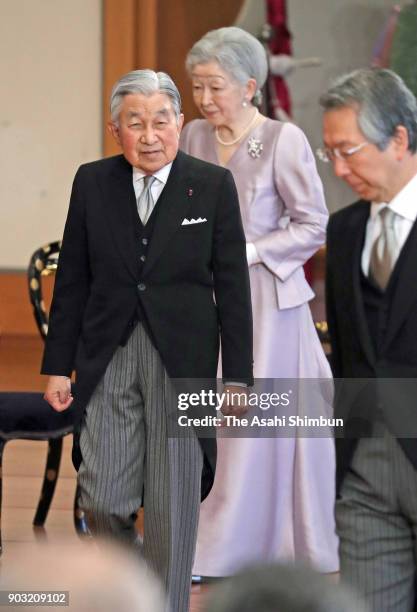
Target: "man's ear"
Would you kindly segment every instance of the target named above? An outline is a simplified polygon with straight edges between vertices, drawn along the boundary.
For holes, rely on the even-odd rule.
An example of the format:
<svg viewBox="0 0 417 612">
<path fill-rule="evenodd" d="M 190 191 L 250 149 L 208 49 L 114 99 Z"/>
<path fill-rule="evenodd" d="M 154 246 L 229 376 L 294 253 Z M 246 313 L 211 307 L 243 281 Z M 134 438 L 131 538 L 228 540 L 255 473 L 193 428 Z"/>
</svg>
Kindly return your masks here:
<svg viewBox="0 0 417 612">
<path fill-rule="evenodd" d="M 116 123 L 112 121 L 109 121 L 107 125 L 108 130 L 112 135 L 116 142 L 120 145 L 120 142 L 119 129 Z"/>
<path fill-rule="evenodd" d="M 397 159 L 402 160 L 407 151 L 409 144 L 409 139 L 408 132 L 405 126 L 401 125 L 397 125 L 395 133 L 392 139 Z"/>
</svg>

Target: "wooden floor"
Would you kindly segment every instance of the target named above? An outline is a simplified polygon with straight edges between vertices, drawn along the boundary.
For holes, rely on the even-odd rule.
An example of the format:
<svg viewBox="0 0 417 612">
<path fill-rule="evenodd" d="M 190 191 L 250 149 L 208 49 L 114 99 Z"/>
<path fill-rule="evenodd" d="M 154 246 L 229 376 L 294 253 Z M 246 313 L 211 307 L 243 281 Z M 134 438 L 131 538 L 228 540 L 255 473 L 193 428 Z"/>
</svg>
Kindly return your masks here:
<svg viewBox="0 0 417 612">
<path fill-rule="evenodd" d="M 40 491 L 46 453 L 46 442 L 10 441 L 5 447 L 3 466 L 3 504 L 1 520 L 2 524 L 3 552 L 0 563 L 0 568 L 19 551 L 27 550 L 30 555 L 30 548 L 37 539 L 41 538 L 55 544 L 70 545 L 80 545 L 72 523 L 72 509 L 75 487 L 75 472 L 70 460 L 71 439 L 69 435 L 65 440 L 61 470 L 51 509 L 44 529 L 35 529 L 31 526 Z M 0 336 L 0 391 L 22 390 L 27 391 L 43 391 L 44 378 L 38 374 L 42 348 L 41 340 L 33 336 Z M 191 612 L 201 612 L 208 586 L 196 586 L 192 588 Z"/>
</svg>

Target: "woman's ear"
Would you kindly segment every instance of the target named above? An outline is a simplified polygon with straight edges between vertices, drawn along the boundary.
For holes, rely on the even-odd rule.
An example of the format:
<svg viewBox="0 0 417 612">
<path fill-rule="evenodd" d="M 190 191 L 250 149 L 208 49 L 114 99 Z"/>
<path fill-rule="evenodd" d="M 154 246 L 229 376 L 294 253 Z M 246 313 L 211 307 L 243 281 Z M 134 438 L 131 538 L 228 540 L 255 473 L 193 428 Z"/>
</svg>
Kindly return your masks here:
<svg viewBox="0 0 417 612">
<path fill-rule="evenodd" d="M 245 97 L 248 101 L 252 100 L 257 90 L 257 84 L 256 79 L 252 78 L 247 81 L 245 88 Z"/>
</svg>

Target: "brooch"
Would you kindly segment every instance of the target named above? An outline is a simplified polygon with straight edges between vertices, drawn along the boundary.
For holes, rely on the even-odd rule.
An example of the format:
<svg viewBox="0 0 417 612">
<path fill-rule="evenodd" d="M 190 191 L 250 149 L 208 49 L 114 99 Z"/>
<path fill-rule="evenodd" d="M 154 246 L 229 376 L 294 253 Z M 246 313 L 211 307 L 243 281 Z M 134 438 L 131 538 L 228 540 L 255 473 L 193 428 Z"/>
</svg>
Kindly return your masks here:
<svg viewBox="0 0 417 612">
<path fill-rule="evenodd" d="M 255 159 L 260 157 L 261 154 L 263 149 L 263 145 L 261 141 L 256 139 L 253 137 L 249 138 L 247 145 L 248 147 L 248 153 L 251 157 Z"/>
</svg>

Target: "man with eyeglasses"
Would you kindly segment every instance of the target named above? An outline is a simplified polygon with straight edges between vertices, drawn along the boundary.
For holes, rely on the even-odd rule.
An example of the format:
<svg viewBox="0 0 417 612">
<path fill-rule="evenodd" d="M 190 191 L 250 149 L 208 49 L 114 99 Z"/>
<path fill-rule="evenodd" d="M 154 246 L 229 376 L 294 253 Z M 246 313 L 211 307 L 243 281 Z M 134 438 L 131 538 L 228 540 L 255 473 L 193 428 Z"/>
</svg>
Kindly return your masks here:
<svg viewBox="0 0 417 612">
<path fill-rule="evenodd" d="M 331 216 L 328 228 L 326 289 L 328 326 L 331 338 L 333 373 L 337 377 L 335 416 L 345 418 L 344 438 L 336 440 L 338 471 L 336 515 L 339 536 L 342 578 L 357 587 L 365 595 L 371 611 L 409 612 L 414 608 L 417 547 L 417 166 L 417 104 L 413 95 L 397 75 L 386 69 L 360 69 L 338 79 L 319 101 L 324 110 L 323 131 L 325 148 L 318 153 L 321 159 L 332 163 L 335 174 L 346 182 L 360 197 L 358 201 Z"/>
</svg>

